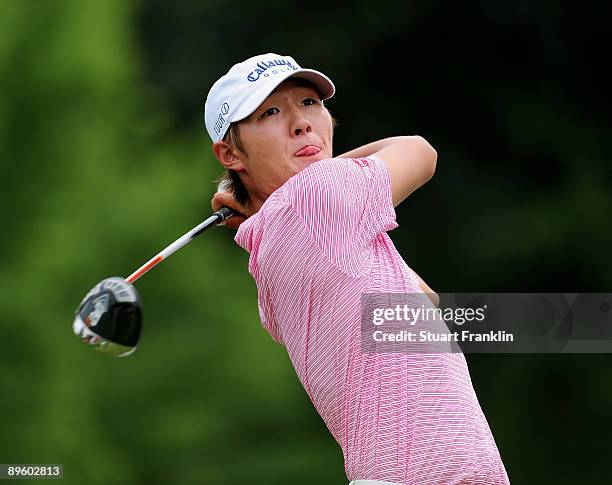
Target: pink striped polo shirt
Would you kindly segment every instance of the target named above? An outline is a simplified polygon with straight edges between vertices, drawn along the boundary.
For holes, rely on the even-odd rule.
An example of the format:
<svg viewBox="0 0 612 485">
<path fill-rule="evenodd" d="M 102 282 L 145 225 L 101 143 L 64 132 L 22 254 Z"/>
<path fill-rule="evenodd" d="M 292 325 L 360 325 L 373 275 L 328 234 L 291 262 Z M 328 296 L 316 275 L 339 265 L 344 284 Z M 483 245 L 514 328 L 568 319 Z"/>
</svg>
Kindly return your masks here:
<svg viewBox="0 0 612 485">
<path fill-rule="evenodd" d="M 464 355 L 460 353 L 363 353 L 360 346 L 361 310 L 360 297 L 362 293 L 393 292 L 421 292 L 416 276 L 400 256 L 387 232 L 397 227 L 391 195 L 389 174 L 382 160 L 370 157 L 362 159 L 327 159 L 314 163 L 295 175 L 269 196 L 258 212 L 241 224 L 235 238 L 236 242 L 250 253 L 248 270 L 256 282 L 260 320 L 274 340 L 284 345 L 300 380 L 316 409 L 343 451 L 348 480 L 379 480 L 409 485 L 456 484 L 509 484 L 508 478 L 488 424 L 474 392 Z"/>
</svg>

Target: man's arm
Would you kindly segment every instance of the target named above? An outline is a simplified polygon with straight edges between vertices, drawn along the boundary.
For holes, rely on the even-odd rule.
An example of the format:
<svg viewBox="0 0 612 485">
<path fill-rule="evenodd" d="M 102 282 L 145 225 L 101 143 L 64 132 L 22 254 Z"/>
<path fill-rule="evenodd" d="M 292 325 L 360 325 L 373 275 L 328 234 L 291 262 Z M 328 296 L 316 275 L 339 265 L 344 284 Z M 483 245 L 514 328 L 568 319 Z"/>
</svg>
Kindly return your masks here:
<svg viewBox="0 0 612 485">
<path fill-rule="evenodd" d="M 437 153 L 425 139 L 419 136 L 401 136 L 380 140 L 355 149 L 337 156 L 341 158 L 358 158 L 372 155 L 383 160 L 388 170 L 391 182 L 392 199 L 394 207 L 398 205 L 415 190 L 431 179 L 435 170 L 437 159 Z"/>
<path fill-rule="evenodd" d="M 391 182 L 392 197 L 394 207 L 398 205 L 409 195 L 426 182 L 431 179 L 435 170 L 437 159 L 437 153 L 426 140 L 419 136 L 402 136 L 383 139 L 360 147 L 338 156 L 340 158 L 358 158 L 372 155 L 383 160 L 388 170 Z M 415 272 L 420 288 L 429 298 L 436 307 L 439 305 L 439 298 L 435 291 L 431 289 L 419 275 Z"/>
</svg>

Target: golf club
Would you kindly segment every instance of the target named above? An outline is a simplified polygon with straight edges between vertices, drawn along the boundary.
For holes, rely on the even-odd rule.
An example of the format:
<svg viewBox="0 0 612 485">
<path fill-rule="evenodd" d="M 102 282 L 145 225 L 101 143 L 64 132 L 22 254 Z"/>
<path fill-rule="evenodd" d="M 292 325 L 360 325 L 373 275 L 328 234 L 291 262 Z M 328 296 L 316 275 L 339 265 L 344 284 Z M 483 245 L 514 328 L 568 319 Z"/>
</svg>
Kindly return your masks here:
<svg viewBox="0 0 612 485">
<path fill-rule="evenodd" d="M 126 278 L 116 277 L 107 278 L 96 285 L 85 297 L 77 308 L 73 325 L 73 331 L 85 344 L 105 354 L 118 357 L 128 356 L 136 350 L 142 327 L 142 315 L 141 302 L 133 283 L 161 262 L 190 242 L 211 226 L 216 225 L 233 216 L 232 210 L 226 207 L 222 207 L 208 218 L 176 240 Z"/>
</svg>

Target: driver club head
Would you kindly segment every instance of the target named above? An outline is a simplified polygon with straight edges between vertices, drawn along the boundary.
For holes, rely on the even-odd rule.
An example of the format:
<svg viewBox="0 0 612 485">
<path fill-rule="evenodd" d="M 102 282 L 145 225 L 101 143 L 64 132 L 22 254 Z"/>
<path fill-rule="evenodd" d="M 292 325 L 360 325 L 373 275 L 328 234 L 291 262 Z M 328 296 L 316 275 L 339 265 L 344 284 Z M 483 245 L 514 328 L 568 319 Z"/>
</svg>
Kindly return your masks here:
<svg viewBox="0 0 612 485">
<path fill-rule="evenodd" d="M 73 332 L 87 345 L 102 353 L 117 357 L 128 356 L 136 350 L 142 327 L 142 313 L 139 295 L 134 287 L 124 279 L 119 277 L 111 277 L 100 282 L 87 294 L 77 309 L 73 325 Z"/>
</svg>

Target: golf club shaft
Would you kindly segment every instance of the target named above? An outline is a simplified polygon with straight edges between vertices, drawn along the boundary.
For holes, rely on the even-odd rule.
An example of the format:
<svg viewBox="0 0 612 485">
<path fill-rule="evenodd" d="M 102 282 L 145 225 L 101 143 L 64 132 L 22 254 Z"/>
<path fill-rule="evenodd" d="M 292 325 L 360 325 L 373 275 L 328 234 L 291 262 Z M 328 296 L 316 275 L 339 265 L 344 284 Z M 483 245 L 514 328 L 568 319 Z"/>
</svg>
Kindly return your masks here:
<svg viewBox="0 0 612 485">
<path fill-rule="evenodd" d="M 222 207 L 221 209 L 215 212 L 208 218 L 175 241 L 164 249 L 154 257 L 131 274 L 125 281 L 131 284 L 172 254 L 187 244 L 199 235 L 205 230 L 211 226 L 224 221 L 233 215 L 232 210 L 226 207 Z"/>
</svg>

